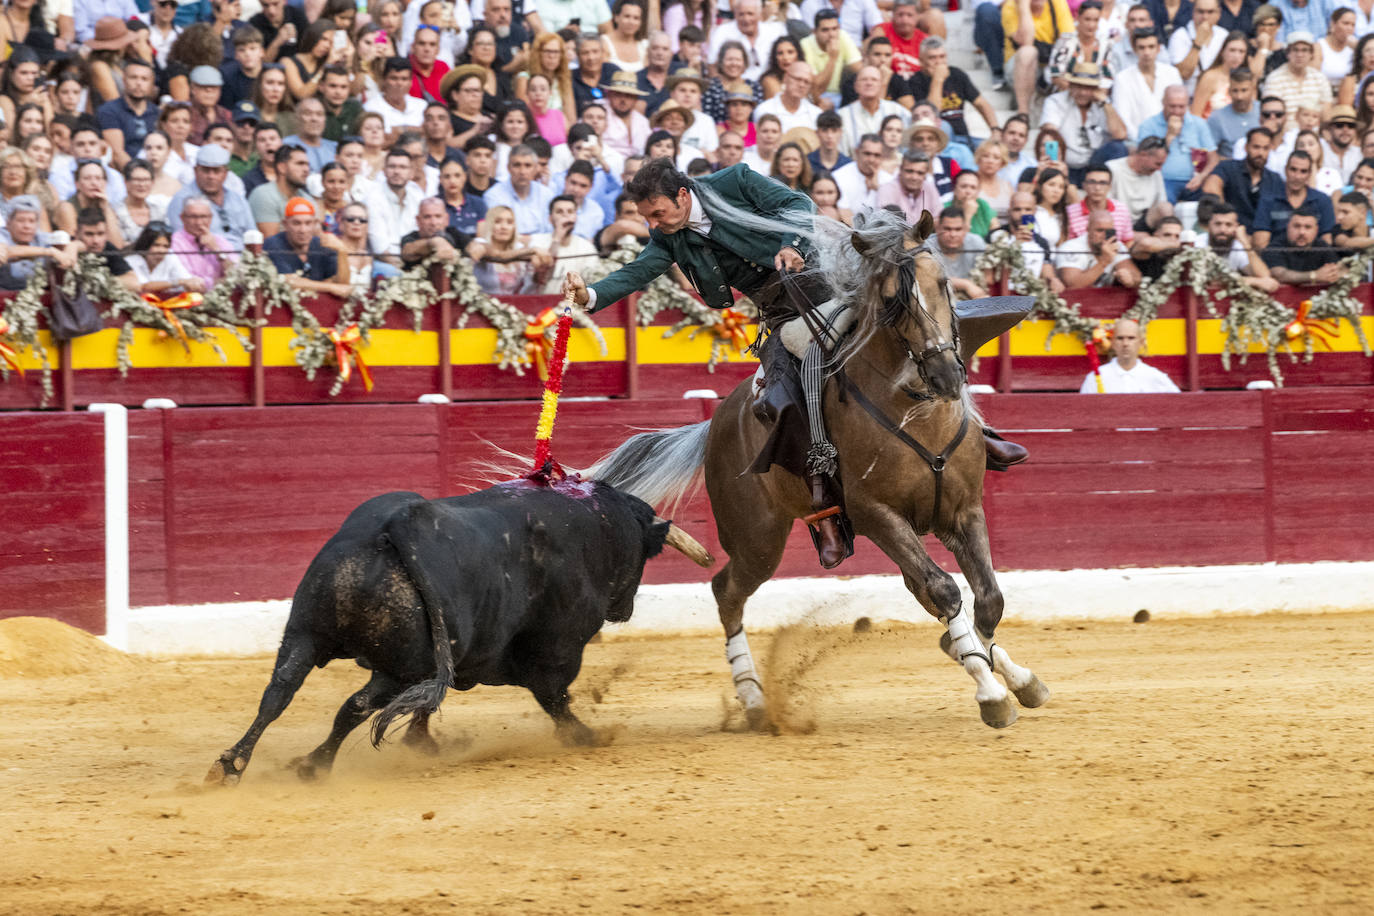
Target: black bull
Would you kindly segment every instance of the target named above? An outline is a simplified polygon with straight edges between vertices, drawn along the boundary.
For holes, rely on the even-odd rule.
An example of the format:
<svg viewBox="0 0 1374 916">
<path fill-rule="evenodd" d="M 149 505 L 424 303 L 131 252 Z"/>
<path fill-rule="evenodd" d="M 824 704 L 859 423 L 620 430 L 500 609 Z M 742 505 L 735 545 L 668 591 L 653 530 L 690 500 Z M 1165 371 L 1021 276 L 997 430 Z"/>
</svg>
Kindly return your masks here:
<svg viewBox="0 0 1374 916">
<path fill-rule="evenodd" d="M 570 710 L 567 689 L 579 673 L 584 647 L 606 621 L 628 621 L 646 561 L 659 553 L 666 542 L 707 566 L 711 559 L 697 543 L 662 519 L 646 503 L 602 483 L 567 481 L 548 488 L 518 481 L 457 497 L 429 500 L 410 492 L 393 492 L 369 500 L 354 510 L 311 563 L 295 595 L 274 670 L 256 718 L 244 737 L 213 764 L 206 782 L 237 784 L 264 729 L 284 711 L 312 667 L 349 657 L 373 672 L 370 681 L 341 706 L 328 739 L 308 755 L 292 762 L 302 779 L 330 769 L 343 738 L 380 708 L 371 736 L 376 746 L 397 716 L 413 715 L 405 742 L 434 750 L 426 725 L 450 686 L 463 691 L 479 684 L 525 686 L 553 719 L 563 741 L 587 743 L 595 736 Z"/>
</svg>

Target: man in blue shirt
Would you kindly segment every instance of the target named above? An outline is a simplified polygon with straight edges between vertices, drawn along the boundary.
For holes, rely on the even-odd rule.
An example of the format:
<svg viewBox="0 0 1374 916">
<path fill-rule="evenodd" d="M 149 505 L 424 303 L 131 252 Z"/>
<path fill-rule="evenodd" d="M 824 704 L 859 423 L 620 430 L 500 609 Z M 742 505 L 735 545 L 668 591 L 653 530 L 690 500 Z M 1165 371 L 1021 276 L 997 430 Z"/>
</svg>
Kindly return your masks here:
<svg viewBox="0 0 1374 916">
<path fill-rule="evenodd" d="M 1304 31 L 1317 36 L 1325 35 L 1329 29 L 1329 19 L 1334 7 L 1330 0 L 1272 0 L 1272 4 L 1279 10 L 1282 16 L 1278 35 L 1279 42 L 1287 42 L 1290 32 Z"/>
<path fill-rule="evenodd" d="M 1162 111 L 1144 121 L 1139 129 L 1137 140 L 1153 135 L 1165 139 L 1168 156 L 1161 170 L 1170 202 L 1175 204 L 1182 196 L 1186 199 L 1195 196 L 1204 179 L 1217 165 L 1216 143 L 1206 121 L 1188 111 L 1189 101 L 1187 88 L 1176 85 L 1165 90 Z M 1196 168 L 1193 157 L 1194 151 L 1205 151 L 1206 160 L 1201 169 Z"/>
<path fill-rule="evenodd" d="M 73 13 L 75 36 L 78 41 L 89 46 L 93 50 L 103 49 L 94 44 L 97 21 L 106 18 L 118 19 L 121 25 L 138 15 L 139 9 L 134 0 L 82 0 L 74 4 Z M 133 39 L 126 26 L 118 37 L 114 33 L 115 29 L 110 29 L 110 36 L 99 42 L 105 47 L 123 47 Z M 123 43 L 115 45 L 104 44 L 111 40 Z"/>
<path fill-rule="evenodd" d="M 1287 239 L 1287 222 L 1299 208 L 1310 206 L 1317 214 L 1319 239 L 1329 244 L 1335 224 L 1334 209 L 1329 196 L 1308 186 L 1308 182 L 1315 166 L 1311 158 L 1306 152 L 1295 150 L 1288 159 L 1285 171 L 1284 186 L 1282 193 L 1262 195 L 1257 204 L 1253 234 L 1254 248 L 1264 250 L 1272 238 Z"/>
<path fill-rule="evenodd" d="M 508 206 L 515 214 L 517 230 L 520 234 L 546 233 L 552 231 L 548 216 L 548 206 L 555 192 L 534 179 L 539 169 L 537 155 L 529 146 L 522 145 L 511 151 L 508 162 L 509 178 L 492 185 L 483 196 L 489 210 L 497 206 Z"/>
<path fill-rule="evenodd" d="M 337 252 L 322 244 L 318 231 L 319 224 L 314 205 L 306 198 L 294 197 L 287 204 L 283 230 L 263 241 L 263 249 L 278 272 L 293 286 L 305 292 L 323 292 L 346 298 L 352 293 L 345 273 L 343 279 L 339 279 L 339 266 Z"/>
<path fill-rule="evenodd" d="M 120 168 L 141 152 L 143 141 L 149 133 L 156 129 L 159 113 L 158 108 L 149 101 L 155 93 L 155 73 L 152 65 L 140 60 L 130 60 L 124 66 L 124 94 L 100 105 L 95 113 L 103 138 L 110 149 L 113 167 Z"/>
<path fill-rule="evenodd" d="M 185 201 L 192 197 L 202 196 L 208 200 L 212 209 L 212 231 L 229 240 L 236 249 L 242 246 L 244 232 L 257 229 L 247 201 L 240 195 L 224 187 L 228 171 L 229 153 L 220 146 L 208 143 L 197 151 L 194 182 L 177 193 L 168 204 L 167 217 L 175 229 L 182 229 L 181 210 Z"/>
<path fill-rule="evenodd" d="M 1272 144 L 1272 134 L 1265 128 L 1257 127 L 1248 131 L 1245 147 L 1246 157 L 1242 160 L 1229 159 L 1220 163 L 1204 181 L 1203 193 L 1221 197 L 1235 209 L 1239 223 L 1248 229 L 1254 230 L 1256 209 L 1262 196 L 1279 197 L 1283 195 L 1284 185 L 1282 177 L 1266 167 Z"/>
</svg>

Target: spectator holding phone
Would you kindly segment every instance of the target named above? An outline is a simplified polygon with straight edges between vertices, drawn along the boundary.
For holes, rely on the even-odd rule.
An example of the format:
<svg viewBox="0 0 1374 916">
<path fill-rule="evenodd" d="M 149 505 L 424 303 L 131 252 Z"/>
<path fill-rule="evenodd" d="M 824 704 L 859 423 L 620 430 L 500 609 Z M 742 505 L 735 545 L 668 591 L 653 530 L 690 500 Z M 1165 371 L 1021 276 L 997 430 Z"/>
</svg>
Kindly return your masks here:
<svg viewBox="0 0 1374 916">
<path fill-rule="evenodd" d="M 1051 259 L 1051 246 L 1045 238 L 1035 231 L 1036 198 L 1032 193 L 1018 191 L 1013 193 L 1008 211 L 1008 223 L 1005 228 L 994 231 L 992 241 L 1009 238 L 1021 247 L 1026 270 L 1033 275 L 1037 275 L 1048 285 L 1052 292 L 1061 293 L 1065 288 Z M 1014 289 L 1015 293 L 1026 293 L 1026 290 Z M 989 277 L 988 285 L 993 281 Z"/>
<path fill-rule="evenodd" d="M 1118 237 L 1111 213 L 1105 210 L 1096 210 L 1091 213 L 1085 233 L 1070 239 L 1059 247 L 1055 260 L 1065 287 L 1069 289 L 1078 289 L 1116 285 L 1133 289 L 1139 286 L 1141 276 L 1125 245 Z"/>
</svg>

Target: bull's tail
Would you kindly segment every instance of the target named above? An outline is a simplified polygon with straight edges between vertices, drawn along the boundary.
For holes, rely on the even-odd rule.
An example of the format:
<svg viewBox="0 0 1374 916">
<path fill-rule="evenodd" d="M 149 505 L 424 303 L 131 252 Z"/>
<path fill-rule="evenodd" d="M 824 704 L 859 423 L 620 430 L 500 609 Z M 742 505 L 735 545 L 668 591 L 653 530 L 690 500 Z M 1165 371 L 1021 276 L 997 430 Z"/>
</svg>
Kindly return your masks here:
<svg viewBox="0 0 1374 916">
<path fill-rule="evenodd" d="M 587 475 L 633 495 L 656 507 L 674 507 L 699 484 L 704 461 L 710 420 L 673 429 L 646 432 L 633 436 L 587 470 Z"/>
<path fill-rule="evenodd" d="M 425 607 L 433 648 L 436 674 L 433 679 L 421 682 L 406 689 L 379 712 L 373 723 L 371 736 L 374 747 L 382 742 L 391 723 L 398 718 L 420 712 L 436 713 L 454 679 L 454 660 L 444 614 L 444 604 L 432 573 L 419 556 L 419 531 L 423 526 L 432 533 L 435 528 L 434 509 L 425 501 L 416 501 L 403 513 L 398 513 L 387 526 L 385 534 L 394 547 L 409 578 L 416 588 Z M 467 646 L 467 634 L 459 633 L 462 645 Z"/>
</svg>

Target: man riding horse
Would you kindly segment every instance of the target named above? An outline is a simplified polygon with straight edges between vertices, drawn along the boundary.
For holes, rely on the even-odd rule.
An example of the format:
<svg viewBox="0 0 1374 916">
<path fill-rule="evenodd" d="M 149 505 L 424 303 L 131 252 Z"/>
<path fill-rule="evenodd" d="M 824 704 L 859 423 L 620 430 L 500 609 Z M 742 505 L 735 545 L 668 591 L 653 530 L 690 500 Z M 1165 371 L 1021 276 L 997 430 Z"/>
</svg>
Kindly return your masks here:
<svg viewBox="0 0 1374 916">
<path fill-rule="evenodd" d="M 689 179 L 667 158 L 647 162 L 624 189 L 650 227 L 650 241 L 635 260 L 588 288 L 578 273 L 569 271 L 563 288 L 592 313 L 646 287 L 676 263 L 708 306 L 721 310 L 735 304 L 731 287 L 754 299 L 769 337 L 759 349 L 768 389 L 755 408 L 774 422 L 774 433 L 751 470 L 763 473 L 774 463 L 805 478 L 810 490 L 812 514 L 803 518 L 812 528 L 822 567 L 833 568 L 853 552 L 853 536 L 843 513 L 833 447 L 828 443 L 819 410 L 821 373 L 804 370 L 826 347 L 813 341 L 809 320 L 805 343 L 784 347 L 782 327 L 802 315 L 800 311 L 829 297 L 809 295 L 824 284 L 808 283 L 807 266 L 815 257 L 805 232 L 763 232 L 740 223 L 737 212 L 802 224 L 815 213 L 811 199 L 740 164 L 697 179 Z M 988 468 L 1003 470 L 1026 459 L 1026 450 L 984 429 Z M 809 450 L 792 417 L 805 411 L 809 422 Z M 799 377 L 792 356 L 803 357 L 809 343 L 811 350 Z"/>
</svg>

